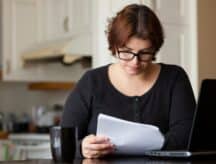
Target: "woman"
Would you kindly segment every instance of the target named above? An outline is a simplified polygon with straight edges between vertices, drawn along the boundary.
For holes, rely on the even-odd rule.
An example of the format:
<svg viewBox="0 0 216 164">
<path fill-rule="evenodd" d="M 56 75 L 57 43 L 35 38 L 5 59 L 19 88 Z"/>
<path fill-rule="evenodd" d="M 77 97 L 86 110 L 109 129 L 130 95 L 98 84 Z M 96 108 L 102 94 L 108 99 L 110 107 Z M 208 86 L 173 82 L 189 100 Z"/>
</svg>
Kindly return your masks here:
<svg viewBox="0 0 216 164">
<path fill-rule="evenodd" d="M 127 6 L 116 15 L 109 24 L 107 32 L 108 38 L 109 48 L 114 56 L 118 59 L 117 63 L 111 64 L 95 69 L 89 71 L 81 78 L 76 87 L 70 95 L 67 100 L 63 114 L 62 122 L 62 126 L 79 126 L 80 150 L 80 154 L 86 158 L 98 158 L 110 154 L 114 151 L 114 146 L 106 136 L 95 136 L 96 131 L 97 119 L 98 114 L 102 113 L 123 119 L 136 122 L 151 124 L 159 127 L 165 138 L 165 142 L 162 149 L 182 149 L 186 148 L 192 121 L 193 114 L 195 106 L 195 101 L 190 82 L 184 70 L 178 66 L 154 62 L 157 53 L 163 44 L 164 38 L 163 31 L 160 22 L 155 14 L 147 7 L 143 5 L 132 4 Z"/>
</svg>

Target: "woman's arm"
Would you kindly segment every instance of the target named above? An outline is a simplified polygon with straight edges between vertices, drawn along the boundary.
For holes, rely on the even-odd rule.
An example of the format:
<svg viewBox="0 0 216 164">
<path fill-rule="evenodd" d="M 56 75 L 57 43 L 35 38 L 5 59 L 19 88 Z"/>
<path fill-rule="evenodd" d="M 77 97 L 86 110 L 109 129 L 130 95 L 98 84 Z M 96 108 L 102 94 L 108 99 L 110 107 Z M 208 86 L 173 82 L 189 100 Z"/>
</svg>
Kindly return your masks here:
<svg viewBox="0 0 216 164">
<path fill-rule="evenodd" d="M 180 69 L 179 73 L 177 76 L 172 89 L 172 92 L 169 117 L 169 130 L 165 135 L 165 143 L 163 147 L 163 149 L 186 149 L 188 142 L 189 137 L 192 124 L 195 107 L 196 104 L 192 88 L 189 80 L 187 76 L 187 75 L 183 69 Z"/>
<path fill-rule="evenodd" d="M 64 106 L 64 109 L 61 121 L 61 126 L 66 127 L 74 126 L 78 127 L 78 132 L 77 151 L 76 156 L 81 157 L 82 157 L 81 150 L 81 139 L 85 137 L 87 134 L 88 125 L 91 109 L 92 90 L 90 89 L 92 88 L 90 80 L 90 73 L 88 72 L 83 75 L 83 76 L 79 81 L 73 90 L 68 97 Z"/>
<path fill-rule="evenodd" d="M 76 154 L 77 157 L 94 158 L 98 158 L 104 156 L 104 155 L 112 153 L 114 149 L 114 145 L 110 143 L 108 138 L 104 136 L 96 136 L 92 134 L 88 134 L 87 129 L 88 131 L 89 121 L 91 116 L 93 91 L 91 88 L 93 88 L 93 82 L 91 82 L 91 76 L 90 72 L 87 72 L 80 80 L 75 88 L 71 93 L 68 98 L 65 104 L 61 124 L 61 126 L 66 127 L 74 126 L 78 127 L 78 136 Z"/>
</svg>

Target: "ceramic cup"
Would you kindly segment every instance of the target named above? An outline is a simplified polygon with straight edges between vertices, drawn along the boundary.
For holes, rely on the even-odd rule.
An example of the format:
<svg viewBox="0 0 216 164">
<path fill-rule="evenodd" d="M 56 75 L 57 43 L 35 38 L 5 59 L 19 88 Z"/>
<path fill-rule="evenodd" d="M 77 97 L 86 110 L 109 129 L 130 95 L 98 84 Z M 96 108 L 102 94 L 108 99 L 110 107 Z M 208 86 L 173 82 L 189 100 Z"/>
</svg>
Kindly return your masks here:
<svg viewBox="0 0 216 164">
<path fill-rule="evenodd" d="M 76 150 L 76 146 L 77 128 L 75 127 L 65 127 L 55 126 L 50 128 L 50 135 L 51 151 L 53 159 L 56 162 L 72 162 L 74 159 Z"/>
</svg>

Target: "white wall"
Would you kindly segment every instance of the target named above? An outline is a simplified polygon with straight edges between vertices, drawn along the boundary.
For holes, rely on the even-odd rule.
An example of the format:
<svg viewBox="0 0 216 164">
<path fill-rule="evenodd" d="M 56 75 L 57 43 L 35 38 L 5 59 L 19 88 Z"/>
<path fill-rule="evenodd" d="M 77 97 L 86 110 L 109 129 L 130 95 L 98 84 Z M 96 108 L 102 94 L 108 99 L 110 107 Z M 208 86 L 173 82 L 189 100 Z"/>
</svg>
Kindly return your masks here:
<svg viewBox="0 0 216 164">
<path fill-rule="evenodd" d="M 28 90 L 27 85 L 24 83 L 6 82 L 8 83 L 2 82 L 0 80 L 0 111 L 7 112 L 13 112 L 17 113 L 28 112 L 30 115 L 32 106 L 43 105 L 52 105 L 57 103 L 64 104 L 64 102 L 70 91 L 34 91 Z"/>
</svg>

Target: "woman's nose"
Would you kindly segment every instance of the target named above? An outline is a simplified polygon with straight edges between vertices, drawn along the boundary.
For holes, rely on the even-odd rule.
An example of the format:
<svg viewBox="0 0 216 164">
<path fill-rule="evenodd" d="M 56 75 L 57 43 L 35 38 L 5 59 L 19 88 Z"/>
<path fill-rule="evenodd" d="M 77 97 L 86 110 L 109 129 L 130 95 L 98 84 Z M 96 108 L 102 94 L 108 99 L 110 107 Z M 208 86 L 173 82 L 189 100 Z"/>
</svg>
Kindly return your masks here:
<svg viewBox="0 0 216 164">
<path fill-rule="evenodd" d="M 134 58 L 130 61 L 134 64 L 135 64 L 139 63 L 139 59 L 138 56 L 134 56 Z"/>
</svg>

